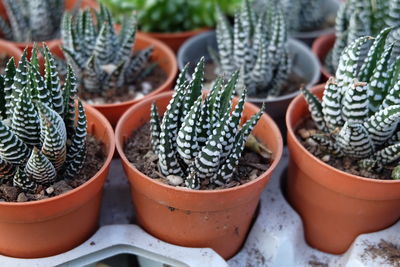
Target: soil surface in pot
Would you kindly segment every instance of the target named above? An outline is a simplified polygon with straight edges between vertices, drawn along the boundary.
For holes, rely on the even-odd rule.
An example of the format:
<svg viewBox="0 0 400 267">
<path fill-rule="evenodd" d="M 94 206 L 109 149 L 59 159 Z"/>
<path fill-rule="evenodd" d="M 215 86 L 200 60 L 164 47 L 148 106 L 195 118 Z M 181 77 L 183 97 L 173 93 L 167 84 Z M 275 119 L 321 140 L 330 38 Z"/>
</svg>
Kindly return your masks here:
<svg viewBox="0 0 400 267">
<path fill-rule="evenodd" d="M 289 77 L 287 82 L 283 85 L 283 87 L 279 96 L 283 96 L 298 91 L 303 85 L 307 84 L 307 82 L 304 78 L 297 74 L 293 72 L 292 72 Z M 216 64 L 212 62 L 207 62 L 205 65 L 205 73 L 204 78 L 207 85 L 207 87 L 211 87 L 212 82 L 216 79 L 217 76 L 216 71 Z M 256 98 L 275 98 L 273 97 L 268 97 L 267 94 L 259 94 L 261 95 L 257 95 Z M 250 96 L 248 97 L 255 97 L 255 96 L 248 95 Z"/>
<path fill-rule="evenodd" d="M 331 155 L 327 153 L 318 146 L 310 137 L 314 133 L 323 133 L 317 129 L 311 117 L 307 117 L 301 122 L 297 128 L 296 133 L 298 139 L 305 148 L 311 153 L 322 161 L 337 169 L 344 171 L 351 174 L 368 178 L 384 180 L 391 180 L 391 174 L 396 165 L 384 166 L 382 172 L 376 173 L 378 172 L 369 171 L 359 168 L 358 164 L 358 160 L 347 157 L 338 158 Z"/>
<path fill-rule="evenodd" d="M 38 185 L 36 192 L 26 193 L 22 192 L 22 190 L 13 186 L 11 181 L 0 185 L 0 202 L 23 202 L 32 201 L 50 198 L 67 192 L 83 184 L 96 174 L 104 164 L 106 157 L 106 153 L 104 145 L 101 141 L 92 136 L 87 135 L 87 153 L 83 168 L 78 176 L 72 180 L 60 180 L 48 186 Z"/>
<path fill-rule="evenodd" d="M 397 245 L 390 242 L 385 241 L 382 238 L 378 244 L 366 244 L 367 246 L 364 250 L 363 255 L 362 253 L 361 258 L 362 260 L 366 260 L 369 258 L 375 259 L 378 258 L 384 259 L 382 260 L 384 261 L 379 263 L 386 264 L 396 267 L 400 267 L 400 245 Z"/>
<path fill-rule="evenodd" d="M 151 178 L 155 179 L 166 184 L 171 184 L 158 171 L 157 163 L 158 159 L 156 155 L 152 152 L 151 145 L 149 122 L 133 133 L 133 134 L 126 142 L 124 148 L 124 152 L 131 163 L 140 171 Z M 229 188 L 250 182 L 255 179 L 268 169 L 271 163 L 271 159 L 260 156 L 259 154 L 248 149 L 245 149 L 240 160 L 239 165 L 234 175 L 232 182 L 226 185 L 217 187 L 208 183 L 207 181 L 203 182 L 201 188 L 203 190 L 208 190 Z"/>
<path fill-rule="evenodd" d="M 131 85 L 118 88 L 112 89 L 103 94 L 84 92 L 84 90 L 80 90 L 79 96 L 83 99 L 89 104 L 114 104 L 136 99 L 140 99 L 151 92 L 155 90 L 167 80 L 167 74 L 157 65 L 146 77 L 142 79 Z"/>
</svg>

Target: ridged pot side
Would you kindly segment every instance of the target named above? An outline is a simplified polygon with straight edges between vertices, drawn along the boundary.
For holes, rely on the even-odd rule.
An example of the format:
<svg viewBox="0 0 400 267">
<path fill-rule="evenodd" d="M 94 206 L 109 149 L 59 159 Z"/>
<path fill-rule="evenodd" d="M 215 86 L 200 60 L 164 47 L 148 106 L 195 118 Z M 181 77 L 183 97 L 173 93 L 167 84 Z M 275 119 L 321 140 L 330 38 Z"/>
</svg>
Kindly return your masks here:
<svg viewBox="0 0 400 267">
<path fill-rule="evenodd" d="M 309 114 L 308 107 L 302 95 L 296 97 L 290 105 L 286 116 L 286 120 L 288 132 L 287 141 L 290 154 L 290 159 L 286 189 L 288 198 L 291 204 L 301 216 L 304 224 L 306 240 L 311 246 L 328 253 L 339 254 L 344 253 L 359 234 L 372 232 L 384 229 L 396 222 L 400 217 L 400 181 L 370 179 L 352 175 L 334 168 L 318 159 L 305 149 L 295 135 L 296 128 Z M 322 98 L 324 85 L 318 85 L 311 90 Z"/>
<path fill-rule="evenodd" d="M 140 99 L 133 99 L 118 103 L 102 104 L 95 104 L 91 105 L 102 113 L 109 121 L 114 128 L 115 126 L 122 115 L 128 108 L 150 97 L 161 93 L 170 90 L 173 86 L 178 69 L 175 56 L 171 49 L 161 42 L 157 40 L 140 33 L 137 33 L 134 50 L 141 50 L 153 45 L 154 49 L 150 61 L 152 63 L 157 63 L 160 68 L 166 73 L 167 78 L 160 86 Z M 51 52 L 61 58 L 64 58 L 60 48 L 61 42 L 51 44 L 50 48 Z"/>
<path fill-rule="evenodd" d="M 167 105 L 172 97 L 172 93 L 165 93 L 146 100 L 128 110 L 121 119 L 116 128 L 116 135 L 117 149 L 120 153 L 123 166 L 130 182 L 133 202 L 139 224 L 148 232 L 164 241 L 179 245 L 193 247 L 211 247 L 226 259 L 232 257 L 241 247 L 246 237 L 261 194 L 266 185 L 282 154 L 282 139 L 277 127 L 270 117 L 264 114 L 253 131 L 254 135 L 272 151 L 273 162 L 269 169 L 256 179 L 241 186 L 222 190 L 194 190 L 166 185 L 148 177 L 135 168 L 128 160 L 123 152 L 125 141 L 137 129 L 150 120 L 150 106 L 155 101 L 161 114 L 165 111 Z M 246 120 L 259 109 L 255 106 L 246 102 L 243 119 Z"/>
<path fill-rule="evenodd" d="M 104 117 L 97 110 L 86 105 L 85 107 L 88 123 L 88 133 L 92 135 L 103 142 L 105 146 L 106 159 L 101 169 L 90 179 L 80 186 L 66 193 L 48 199 L 29 202 L 0 202 L 0 254 L 13 257 L 22 258 L 35 258 L 51 256 L 67 251 L 87 240 L 97 229 L 103 188 L 104 183 L 108 173 L 115 147 L 114 137 L 112 127 Z"/>
</svg>

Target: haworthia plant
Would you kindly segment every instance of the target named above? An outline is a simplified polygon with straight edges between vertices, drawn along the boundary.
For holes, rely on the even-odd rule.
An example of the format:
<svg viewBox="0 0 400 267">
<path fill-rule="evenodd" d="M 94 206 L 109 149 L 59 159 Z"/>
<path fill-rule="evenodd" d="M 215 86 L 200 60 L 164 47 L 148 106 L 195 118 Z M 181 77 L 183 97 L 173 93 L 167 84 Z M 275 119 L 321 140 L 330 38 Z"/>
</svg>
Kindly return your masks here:
<svg viewBox="0 0 400 267">
<path fill-rule="evenodd" d="M 218 78 L 204 101 L 202 95 L 202 85 L 204 73 L 204 58 L 197 65 L 191 81 L 186 80 L 187 65 L 178 78 L 174 94 L 161 121 L 155 104 L 153 104 L 151 112 L 151 134 L 153 150 L 159 158 L 158 164 L 160 172 L 165 176 L 174 175 L 182 177 L 186 187 L 199 190 L 202 183 L 206 178 L 212 184 L 219 186 L 227 184 L 231 181 L 248 136 L 262 114 L 261 110 L 250 118 L 240 129 L 239 125 L 241 120 L 246 94 L 244 90 L 235 108 L 231 114 L 231 104 L 239 73 L 234 73 L 228 82 L 224 83 L 222 79 Z"/>
<path fill-rule="evenodd" d="M 69 14 L 65 14 L 63 19 L 62 36 L 64 44 L 63 49 L 64 55 L 75 71 L 79 76 L 82 90 L 86 92 L 108 95 L 111 90 L 118 90 L 139 80 L 149 73 L 154 66 L 149 64 L 149 58 L 152 54 L 153 48 L 149 47 L 136 53 L 131 50 L 135 41 L 137 20 L 133 14 L 122 22 L 121 28 L 119 34 L 116 33 L 114 22 L 109 10 L 102 5 L 99 11 L 92 10 L 80 10 L 75 18 Z M 95 13 L 95 18 L 92 18 L 92 12 Z"/>
<path fill-rule="evenodd" d="M 326 84 L 322 101 L 307 90 L 302 91 L 308 103 L 312 118 L 320 132 L 312 137 L 323 149 L 337 157 L 347 156 L 358 160 L 360 169 L 379 171 L 388 164 L 398 164 L 400 157 L 400 132 L 398 127 L 400 120 L 400 59 L 392 60 L 393 45 L 385 46 L 391 29 L 384 29 L 376 39 L 369 37 L 361 37 L 357 39 L 346 48 L 341 56 L 335 78 L 331 77 Z M 360 59 L 367 43 L 370 48 L 363 63 L 359 64 Z"/>
<path fill-rule="evenodd" d="M 0 31 L 3 36 L 3 38 L 14 41 L 19 42 L 44 41 L 59 38 L 62 15 L 64 10 L 64 0 L 4 0 L 2 2 L 5 8 L 6 12 L 8 18 L 0 17 Z"/>
<path fill-rule="evenodd" d="M 27 58 L 27 50 L 24 51 L 17 68 L 12 57 L 8 62 L 4 76 L 0 76 L 0 182 L 11 181 L 16 186 L 25 191 L 34 191 L 38 184 L 49 184 L 59 179 L 73 179 L 82 168 L 86 153 L 86 116 L 82 104 L 78 102 L 77 119 L 75 119 L 76 108 L 75 104 L 77 89 L 75 74 L 69 66 L 63 87 L 62 87 L 59 79 L 54 60 L 47 46 L 44 45 L 43 55 L 45 62 L 45 76 L 40 74 L 36 47 L 33 52 L 30 62 Z"/>
<path fill-rule="evenodd" d="M 398 28 L 400 25 L 400 0 L 347 0 L 340 8 L 336 20 L 336 39 L 333 50 L 326 59 L 326 63 L 329 69 L 333 72 L 337 69 L 341 55 L 345 47 L 350 44 L 358 38 L 364 36 L 377 36 L 380 31 L 388 27 L 397 28 L 390 32 L 389 43 L 390 43 L 400 40 L 400 29 Z M 400 45 L 396 42 L 393 53 L 394 58 L 400 55 Z M 363 51 L 368 51 L 368 47 L 364 47 Z"/>
<path fill-rule="evenodd" d="M 220 11 L 218 15 L 218 22 L 216 31 L 218 48 L 218 56 L 217 61 L 220 74 L 232 75 L 235 71 L 240 70 L 241 79 L 248 91 L 249 96 L 256 97 L 265 97 L 269 95 L 275 96 L 280 94 L 282 87 L 287 80 L 291 70 L 291 60 L 287 46 L 287 34 L 286 23 L 281 9 L 278 5 L 270 6 L 262 15 L 257 15 L 255 11 L 250 4 L 249 0 L 245 0 L 240 11 L 235 16 L 233 29 L 226 18 Z"/>
<path fill-rule="evenodd" d="M 320 28 L 328 19 L 325 14 L 321 11 L 324 1 L 328 0 L 258 0 L 253 3 L 258 10 L 262 10 L 272 5 L 280 4 L 282 7 L 285 15 L 287 19 L 287 24 L 290 31 L 311 31 Z"/>
</svg>

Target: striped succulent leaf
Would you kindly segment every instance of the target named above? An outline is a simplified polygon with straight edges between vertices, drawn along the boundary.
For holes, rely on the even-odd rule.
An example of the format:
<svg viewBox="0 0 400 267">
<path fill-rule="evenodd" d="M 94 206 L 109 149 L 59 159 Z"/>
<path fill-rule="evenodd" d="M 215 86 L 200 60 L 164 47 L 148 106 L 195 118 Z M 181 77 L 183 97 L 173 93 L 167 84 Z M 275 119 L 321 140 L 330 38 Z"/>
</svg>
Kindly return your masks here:
<svg viewBox="0 0 400 267">
<path fill-rule="evenodd" d="M 39 71 L 39 64 L 37 58 L 37 47 L 33 49 L 31 61 L 27 59 L 25 50 L 17 68 L 12 60 L 8 61 L 6 74 L 0 78 L 0 88 L 4 88 L 0 109 L 8 112 L 3 112 L 0 122 L 0 179 L 4 182 L 11 180 L 14 185 L 26 191 L 34 191 L 38 184 L 51 184 L 62 177 L 71 179 L 78 174 L 83 165 L 86 148 L 85 144 L 86 136 L 86 118 L 82 104 L 78 102 L 78 115 L 76 120 L 75 115 L 76 85 L 74 73 L 70 67 L 66 77 L 63 90 L 54 63 L 54 59 L 45 45 L 43 52 L 43 56 L 45 63 L 45 73 L 43 77 Z"/>
<path fill-rule="evenodd" d="M 204 58 L 197 65 L 191 81 L 186 81 L 186 76 L 181 74 L 178 79 L 175 92 L 161 121 L 155 104 L 153 104 L 151 112 L 151 131 L 152 147 L 159 160 L 158 165 L 162 175 L 178 175 L 183 178 L 185 186 L 192 189 L 200 189 L 201 185 L 206 179 L 217 186 L 225 184 L 231 181 L 248 136 L 261 116 L 262 111 L 252 116 L 240 129 L 240 124 L 247 90 L 244 90 L 237 104 L 231 113 L 232 100 L 235 87 L 238 80 L 238 72 L 234 73 L 227 83 L 219 78 L 207 96 L 202 96 L 201 91 L 203 78 Z"/>
<path fill-rule="evenodd" d="M 395 42 L 393 49 L 392 58 L 395 59 L 400 55 L 400 46 L 398 42 L 400 39 L 400 31 L 398 18 L 400 18 L 400 0 L 348 0 L 341 6 L 336 19 L 336 36 L 337 36 L 332 53 L 332 57 L 328 59 L 327 64 L 333 73 L 337 68 L 339 64 L 339 58 L 345 48 L 361 36 L 378 36 L 380 32 L 386 35 L 390 32 L 388 37 L 389 41 L 387 45 Z M 371 76 L 371 66 L 366 66 L 368 70 L 359 81 L 369 82 L 363 78 Z M 395 28 L 394 30 L 385 32 L 381 31 L 389 26 Z M 373 50 L 371 50 L 378 53 L 375 58 L 381 58 L 380 54 L 384 51 Z M 378 62 L 375 60 L 367 60 L 370 62 Z M 367 46 L 362 50 L 366 51 Z M 365 57 L 364 52 L 362 56 Z"/>
<path fill-rule="evenodd" d="M 282 10 L 279 4 L 270 5 L 263 14 L 257 14 L 255 8 L 251 6 L 249 0 L 244 0 L 240 11 L 235 15 L 234 26 L 230 25 L 224 15 L 220 11 L 218 14 L 218 21 L 216 30 L 219 59 L 217 63 L 219 74 L 231 75 L 236 71 L 241 70 L 241 79 L 248 90 L 249 96 L 259 96 L 266 97 L 269 95 L 279 95 L 283 85 L 286 81 L 291 71 L 291 59 L 288 52 L 287 45 L 287 27 Z"/>
<path fill-rule="evenodd" d="M 23 0 L 4 0 L 3 2 L 7 15 L 7 19 L 3 18 L 0 19 L 0 31 L 6 39 L 19 42 L 45 41 L 55 39 L 59 37 L 60 33 L 62 14 L 64 10 L 64 0 L 31 0 L 27 1 Z"/>
<path fill-rule="evenodd" d="M 348 46 L 341 57 L 338 70 L 335 78 L 330 78 L 325 87 L 324 94 L 321 101 L 308 90 L 302 90 L 304 97 L 308 103 L 311 116 L 320 132 L 312 136 L 313 140 L 319 144 L 322 149 L 337 157 L 348 156 L 359 160 L 360 168 L 379 172 L 388 164 L 398 163 L 400 159 L 400 133 L 399 129 L 400 115 L 400 86 L 398 69 L 400 58 L 393 60 L 393 45 L 387 45 L 392 29 L 385 29 L 378 36 L 370 47 L 366 57 L 359 66 L 359 55 L 363 45 L 370 37 L 361 37 Z"/>
<path fill-rule="evenodd" d="M 124 19 L 119 35 L 114 29 L 115 24 L 110 12 L 104 5 L 100 5 L 100 10 L 80 10 L 74 17 L 70 14 L 65 14 L 63 19 L 62 36 L 64 43 L 62 49 L 67 62 L 72 66 L 80 81 L 82 90 L 93 93 L 107 95 L 110 90 L 115 90 L 131 84 L 144 78 L 143 76 L 151 72 L 152 67 L 149 61 L 153 51 L 152 47 L 136 52 L 131 51 L 135 42 L 137 22 L 136 18 L 134 14 Z M 94 18 L 91 16 L 94 12 Z"/>
</svg>

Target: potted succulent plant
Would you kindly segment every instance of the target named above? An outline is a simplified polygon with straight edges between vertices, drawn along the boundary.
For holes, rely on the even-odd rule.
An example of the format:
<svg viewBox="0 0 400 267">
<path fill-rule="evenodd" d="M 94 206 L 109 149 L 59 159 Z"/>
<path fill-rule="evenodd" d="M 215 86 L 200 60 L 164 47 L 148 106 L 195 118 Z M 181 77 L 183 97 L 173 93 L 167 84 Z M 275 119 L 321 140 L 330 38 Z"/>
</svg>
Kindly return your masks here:
<svg viewBox="0 0 400 267">
<path fill-rule="evenodd" d="M 335 78 L 331 78 L 325 86 L 319 86 L 310 91 L 303 90 L 304 99 L 299 95 L 290 105 L 287 113 L 288 145 L 291 158 L 288 171 L 287 188 L 288 199 L 303 219 L 306 238 L 310 245 L 326 252 L 338 254 L 345 252 L 359 234 L 381 230 L 396 222 L 400 217 L 400 183 L 399 179 L 400 137 L 398 126 L 400 119 L 400 85 L 399 81 L 400 59 L 391 60 L 394 44 L 388 44 L 388 28 L 380 33 L 376 39 L 369 37 L 361 37 L 346 47 L 340 59 Z M 362 55 L 367 44 L 370 48 L 365 59 Z"/>
<path fill-rule="evenodd" d="M 397 0 L 348 0 L 340 8 L 336 20 L 336 33 L 329 34 L 319 37 L 314 43 L 312 48 L 313 52 L 317 55 L 321 63 L 321 69 L 324 80 L 327 80 L 336 70 L 339 63 L 339 59 L 345 47 L 351 43 L 356 39 L 363 36 L 376 36 L 382 30 L 387 27 L 396 27 L 399 25 L 398 18 L 400 14 L 400 8 Z M 391 32 L 390 41 L 392 42 L 398 40 L 398 30 Z M 396 44 L 395 51 L 397 56 L 400 50 L 398 44 Z"/>
<path fill-rule="evenodd" d="M 125 17 L 118 34 L 114 27 L 114 21 L 110 11 L 102 4 L 99 11 L 80 10 L 75 17 L 69 14 L 64 15 L 62 35 L 63 39 L 62 53 L 59 43 L 51 45 L 51 50 L 61 58 L 65 57 L 67 62 L 71 64 L 79 77 L 80 84 L 79 95 L 82 99 L 102 112 L 114 126 L 126 109 L 144 98 L 170 89 L 177 72 L 177 67 L 175 57 L 172 51 L 161 42 L 145 36 L 136 34 L 136 18 L 133 13 L 130 17 Z M 92 17 L 92 13 L 96 14 L 95 23 Z M 81 31 L 82 27 L 86 31 Z"/>
<path fill-rule="evenodd" d="M 27 61 L 27 50 L 22 55 L 17 68 L 12 57 L 8 63 L 5 75 L 0 75 L 0 118 L 0 181 L 0 233 L 2 237 L 0 243 L 0 253 L 7 256 L 29 258 L 50 256 L 70 249 L 84 241 L 96 230 L 103 186 L 114 151 L 114 140 L 112 128 L 105 118 L 97 111 L 76 100 L 77 85 L 75 75 L 70 67 L 62 88 L 53 58 L 46 45 L 44 46 L 45 76 L 40 75 L 36 47 L 32 51 L 32 59 Z"/>
<path fill-rule="evenodd" d="M 181 48 L 178 54 L 178 64 L 181 69 L 189 62 L 194 62 L 204 55 L 208 58 L 209 68 L 208 73 L 216 72 L 220 75 L 231 75 L 235 70 L 240 70 L 241 81 L 247 87 L 250 102 L 259 105 L 266 102 L 266 111 L 278 124 L 283 134 L 285 133 L 284 115 L 291 99 L 298 94 L 301 84 L 305 84 L 310 87 L 319 81 L 319 68 L 317 59 L 306 46 L 297 40 L 287 38 L 286 22 L 282 11 L 279 5 L 270 5 L 263 14 L 257 14 L 250 1 L 246 0 L 235 17 L 235 22 L 232 28 L 225 16 L 219 11 L 216 33 L 210 32 L 196 36 L 186 42 Z"/>
<path fill-rule="evenodd" d="M 287 24 L 289 28 L 290 36 L 304 42 L 309 46 L 311 46 L 314 40 L 320 36 L 332 33 L 334 33 L 334 27 L 336 14 L 339 8 L 340 4 L 338 0 L 285 0 L 281 1 L 275 0 L 256 0 L 255 3 L 257 10 L 261 10 L 267 6 L 279 3 L 281 4 L 287 18 Z"/>
<path fill-rule="evenodd" d="M 33 46 L 33 42 L 45 42 L 50 43 L 56 39 L 60 39 L 60 31 L 62 16 L 65 9 L 70 10 L 74 8 L 76 4 L 80 4 L 81 7 L 96 7 L 96 3 L 91 0 L 85 0 L 81 1 L 75 0 L 37 0 L 33 1 L 13 0 L 2 0 L 0 3 L 0 33 L 2 38 L 22 50 L 28 47 L 28 55 L 29 57 Z"/>
<path fill-rule="evenodd" d="M 105 4 L 111 8 L 114 14 L 123 14 L 137 9 L 140 20 L 139 27 L 142 32 L 151 37 L 159 40 L 165 43 L 175 52 L 177 52 L 182 43 L 187 39 L 202 32 L 215 25 L 215 20 L 213 15 L 213 11 L 216 3 L 226 12 L 231 13 L 233 8 L 239 4 L 241 0 L 193 0 L 189 1 L 173 0 L 159 0 L 153 1 L 131 0 L 100 0 Z"/>
<path fill-rule="evenodd" d="M 245 103 L 245 90 L 238 99 L 233 99 L 235 107 L 231 107 L 238 74 L 234 74 L 226 84 L 221 78 L 215 84 L 208 94 L 202 94 L 202 84 L 204 65 L 204 60 L 200 60 L 190 82 L 186 78 L 186 69 L 179 75 L 174 92 L 165 93 L 148 99 L 131 108 L 123 115 L 116 128 L 117 147 L 125 171 L 131 184 L 132 196 L 138 222 L 146 231 L 163 240 L 175 244 L 193 247 L 211 247 L 225 258 L 230 258 L 239 250 L 246 236 L 260 196 L 279 160 L 282 152 L 282 138 L 274 122 L 257 107 L 249 103 Z M 248 137 L 254 126 L 251 147 L 264 151 L 263 156 L 243 149 L 249 145 Z M 251 165 L 251 168 L 244 168 L 243 164 Z M 255 157 L 251 161 L 248 153 Z"/>
</svg>

